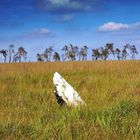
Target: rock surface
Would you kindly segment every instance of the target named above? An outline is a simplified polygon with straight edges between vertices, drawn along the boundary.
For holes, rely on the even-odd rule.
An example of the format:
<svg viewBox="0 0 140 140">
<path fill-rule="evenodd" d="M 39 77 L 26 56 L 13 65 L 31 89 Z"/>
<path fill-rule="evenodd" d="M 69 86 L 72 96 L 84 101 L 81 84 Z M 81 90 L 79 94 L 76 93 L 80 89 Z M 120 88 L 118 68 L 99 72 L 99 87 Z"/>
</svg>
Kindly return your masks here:
<svg viewBox="0 0 140 140">
<path fill-rule="evenodd" d="M 57 72 L 54 73 L 53 81 L 55 88 L 55 93 L 57 100 L 60 105 L 63 105 L 65 103 L 69 106 L 74 105 L 72 106 L 76 106 L 85 104 L 84 102 L 78 94 L 68 82 Z"/>
</svg>

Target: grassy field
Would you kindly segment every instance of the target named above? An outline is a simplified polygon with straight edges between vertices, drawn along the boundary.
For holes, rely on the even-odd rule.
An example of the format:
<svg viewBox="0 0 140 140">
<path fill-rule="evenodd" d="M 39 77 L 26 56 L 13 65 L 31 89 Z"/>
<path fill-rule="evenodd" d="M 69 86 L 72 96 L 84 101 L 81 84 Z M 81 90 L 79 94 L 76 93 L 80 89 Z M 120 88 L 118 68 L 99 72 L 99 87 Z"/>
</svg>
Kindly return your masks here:
<svg viewBox="0 0 140 140">
<path fill-rule="evenodd" d="M 35 63 L 0 64 L 0 140 L 73 140 L 125 140 L 140 140 L 140 61 L 99 61 L 97 62 L 79 62 Z M 64 106 L 60 107 L 57 103 L 53 91 L 54 89 L 52 80 L 54 72 L 58 71 L 78 92 L 87 105 L 80 108 L 75 108 Z"/>
</svg>

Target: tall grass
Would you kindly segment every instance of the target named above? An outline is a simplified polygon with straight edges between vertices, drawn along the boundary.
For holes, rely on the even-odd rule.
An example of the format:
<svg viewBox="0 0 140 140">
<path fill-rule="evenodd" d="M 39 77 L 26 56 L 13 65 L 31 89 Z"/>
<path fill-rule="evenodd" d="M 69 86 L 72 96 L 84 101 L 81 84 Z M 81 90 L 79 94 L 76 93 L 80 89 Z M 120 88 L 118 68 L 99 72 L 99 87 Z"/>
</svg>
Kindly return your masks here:
<svg viewBox="0 0 140 140">
<path fill-rule="evenodd" d="M 128 139 L 133 140 L 140 139 L 140 61 L 110 61 L 106 62 L 102 61 L 96 62 L 76 62 L 32 63 L 0 64 L 0 139 L 3 140 L 45 140 L 49 139 L 53 140 L 62 139 L 73 140 L 71 139 L 82 140 L 98 139 L 109 140 Z M 53 73 L 57 70 L 78 92 L 87 105 L 80 108 L 75 108 L 64 106 L 60 107 L 57 103 L 53 91 L 54 89 L 52 81 Z"/>
</svg>

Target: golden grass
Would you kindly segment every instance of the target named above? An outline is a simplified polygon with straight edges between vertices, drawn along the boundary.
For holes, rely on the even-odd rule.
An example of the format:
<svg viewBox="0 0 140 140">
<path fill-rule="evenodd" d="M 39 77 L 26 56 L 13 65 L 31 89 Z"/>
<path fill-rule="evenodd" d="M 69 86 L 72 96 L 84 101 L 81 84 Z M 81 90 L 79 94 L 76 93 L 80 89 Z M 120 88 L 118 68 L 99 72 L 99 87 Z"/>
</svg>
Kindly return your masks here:
<svg viewBox="0 0 140 140">
<path fill-rule="evenodd" d="M 112 139 L 140 139 L 140 61 L 98 61 L 96 62 L 76 62 L 32 63 L 0 64 L 0 135 L 0 139 L 8 139 L 12 140 L 17 139 L 37 139 L 41 140 L 50 139 Z M 61 107 L 57 104 L 53 91 L 54 89 L 52 81 L 53 73 L 57 71 L 78 91 L 82 98 L 86 102 L 87 106 L 79 108 L 70 108 L 65 106 Z"/>
</svg>

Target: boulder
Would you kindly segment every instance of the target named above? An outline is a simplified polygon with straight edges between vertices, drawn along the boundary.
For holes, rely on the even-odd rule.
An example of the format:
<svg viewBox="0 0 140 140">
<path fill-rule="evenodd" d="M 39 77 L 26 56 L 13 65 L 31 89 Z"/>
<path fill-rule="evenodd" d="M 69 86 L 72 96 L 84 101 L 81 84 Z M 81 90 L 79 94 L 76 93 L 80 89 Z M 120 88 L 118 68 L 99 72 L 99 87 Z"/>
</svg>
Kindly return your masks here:
<svg viewBox="0 0 140 140">
<path fill-rule="evenodd" d="M 65 103 L 69 106 L 76 106 L 85 104 L 84 102 L 78 94 L 70 84 L 57 72 L 54 73 L 53 82 L 55 87 L 55 91 L 54 92 L 57 99 L 57 102 L 61 105 L 63 105 Z"/>
</svg>

